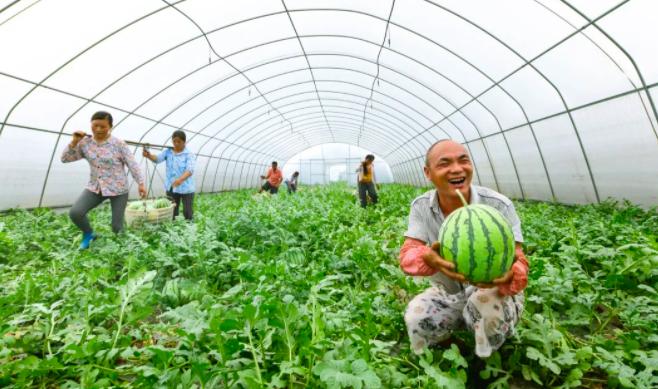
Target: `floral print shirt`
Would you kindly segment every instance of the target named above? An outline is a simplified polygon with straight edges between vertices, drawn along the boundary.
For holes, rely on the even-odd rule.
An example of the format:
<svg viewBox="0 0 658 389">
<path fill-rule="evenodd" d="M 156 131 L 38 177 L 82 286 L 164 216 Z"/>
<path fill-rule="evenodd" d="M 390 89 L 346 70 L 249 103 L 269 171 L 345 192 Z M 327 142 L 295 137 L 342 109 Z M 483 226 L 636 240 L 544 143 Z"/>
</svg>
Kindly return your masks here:
<svg viewBox="0 0 658 389">
<path fill-rule="evenodd" d="M 143 185 L 145 180 L 133 155 L 124 141 L 111 136 L 107 140 L 101 143 L 96 142 L 92 137 L 84 137 L 74 149 L 67 145 L 60 159 L 64 163 L 72 162 L 85 158 L 90 166 L 90 179 L 86 187 L 89 191 L 106 196 L 115 196 L 127 193 L 129 188 L 125 166 L 129 169 L 134 180 Z"/>
</svg>

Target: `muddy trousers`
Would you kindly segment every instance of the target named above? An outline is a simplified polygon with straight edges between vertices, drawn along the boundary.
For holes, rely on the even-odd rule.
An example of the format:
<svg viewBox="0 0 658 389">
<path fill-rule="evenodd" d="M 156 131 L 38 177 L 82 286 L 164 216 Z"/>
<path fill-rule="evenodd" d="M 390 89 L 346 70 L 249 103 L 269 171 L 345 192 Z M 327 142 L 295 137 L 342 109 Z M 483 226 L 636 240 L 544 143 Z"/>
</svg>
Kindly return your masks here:
<svg viewBox="0 0 658 389">
<path fill-rule="evenodd" d="M 404 317 L 410 340 L 412 351 L 419 354 L 427 346 L 432 346 L 450 337 L 452 331 L 462 328 L 466 328 L 474 332 L 476 345 L 475 354 L 482 358 L 488 357 L 504 343 L 507 338 L 513 335 L 515 327 L 522 313 L 524 305 L 524 297 L 523 292 L 513 296 L 498 296 L 497 288 L 485 289 L 479 289 L 473 286 L 468 286 L 462 291 L 455 294 L 449 294 L 440 286 L 433 286 L 415 297 L 408 305 Z"/>
</svg>

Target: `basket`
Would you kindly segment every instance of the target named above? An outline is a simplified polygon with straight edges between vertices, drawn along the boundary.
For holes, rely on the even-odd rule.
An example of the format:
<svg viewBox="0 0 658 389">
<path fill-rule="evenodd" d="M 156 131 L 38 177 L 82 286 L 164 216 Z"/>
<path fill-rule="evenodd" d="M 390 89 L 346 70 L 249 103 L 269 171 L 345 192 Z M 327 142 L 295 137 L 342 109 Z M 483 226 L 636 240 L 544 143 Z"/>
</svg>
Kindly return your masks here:
<svg viewBox="0 0 658 389">
<path fill-rule="evenodd" d="M 137 210 L 126 208 L 125 215 L 125 219 L 128 226 L 138 226 L 146 223 L 153 224 L 157 224 L 169 222 L 173 220 L 173 216 L 175 205 L 176 204 L 172 203 L 169 207 L 163 208 L 155 208 L 146 210 Z"/>
</svg>

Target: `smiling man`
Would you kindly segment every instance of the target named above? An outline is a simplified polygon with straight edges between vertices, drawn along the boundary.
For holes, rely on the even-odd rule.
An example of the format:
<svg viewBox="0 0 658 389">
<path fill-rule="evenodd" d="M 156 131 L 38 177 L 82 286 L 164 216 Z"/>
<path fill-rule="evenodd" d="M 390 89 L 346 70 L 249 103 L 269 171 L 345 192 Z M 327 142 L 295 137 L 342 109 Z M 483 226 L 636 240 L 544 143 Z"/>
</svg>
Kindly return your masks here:
<svg viewBox="0 0 658 389">
<path fill-rule="evenodd" d="M 464 326 L 475 333 L 476 353 L 479 357 L 487 357 L 504 343 L 505 339 L 511 335 L 523 309 L 524 296 L 522 292 L 527 284 L 528 263 L 521 249 L 523 240 L 520 222 L 512 203 L 507 197 L 488 188 L 472 185 L 473 164 L 465 146 L 451 140 L 442 140 L 432 145 L 427 152 L 424 173 L 427 179 L 433 183 L 435 188 L 412 201 L 408 227 L 400 254 L 400 266 L 405 273 L 415 276 L 431 276 L 432 287 L 415 297 L 408 305 L 405 314 L 405 319 L 412 349 L 415 353 L 421 353 L 424 347 L 440 345 L 450 337 L 452 331 Z M 448 215 L 463 205 L 455 190 L 460 191 L 470 204 L 482 203 L 493 207 L 501 212 L 511 225 L 516 243 L 515 261 L 510 271 L 490 284 L 469 285 L 462 275 L 454 272 L 454 265 L 439 256 L 437 237 L 441 225 Z"/>
</svg>

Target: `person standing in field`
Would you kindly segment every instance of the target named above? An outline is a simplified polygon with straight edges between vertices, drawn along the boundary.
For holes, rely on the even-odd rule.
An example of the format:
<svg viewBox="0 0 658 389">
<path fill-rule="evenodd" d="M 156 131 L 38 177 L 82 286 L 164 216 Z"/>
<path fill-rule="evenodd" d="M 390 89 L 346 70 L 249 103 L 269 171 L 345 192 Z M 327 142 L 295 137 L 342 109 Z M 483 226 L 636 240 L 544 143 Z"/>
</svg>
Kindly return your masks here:
<svg viewBox="0 0 658 389">
<path fill-rule="evenodd" d="M 378 202 L 378 195 L 376 189 L 376 182 L 373 162 L 375 158 L 373 154 L 368 154 L 360 164 L 358 169 L 356 170 L 357 176 L 358 193 L 360 201 L 361 207 L 366 208 L 368 201 L 367 202 L 369 196 L 373 205 Z"/>
<path fill-rule="evenodd" d="M 278 164 L 276 161 L 272 161 L 271 168 L 269 168 L 266 175 L 261 175 L 260 178 L 268 180 L 263 184 L 258 193 L 261 193 L 263 190 L 268 191 L 272 194 L 278 193 L 278 189 L 283 180 L 283 176 L 282 171 L 278 168 Z"/>
<path fill-rule="evenodd" d="M 474 332 L 476 341 L 475 352 L 480 358 L 485 358 L 502 345 L 507 338 L 511 336 L 524 308 L 524 296 L 523 291 L 527 284 L 529 265 L 521 246 L 523 239 L 520 222 L 513 204 L 507 197 L 490 189 L 471 184 L 473 169 L 470 156 L 464 146 L 451 140 L 442 140 L 431 146 L 427 152 L 424 173 L 427 179 L 434 185 L 434 189 L 416 198 L 411 204 L 408 227 L 405 233 L 405 240 L 399 255 L 401 268 L 407 275 L 431 277 L 432 287 L 413 298 L 407 307 L 404 317 L 412 349 L 416 353 L 421 353 L 425 347 L 445 345 L 454 330 L 465 327 Z M 510 222 L 516 243 L 514 261 L 511 268 L 506 274 L 489 284 L 469 285 L 462 274 L 455 273 L 453 264 L 440 257 L 437 239 L 438 231 L 448 215 L 463 206 L 455 190 L 461 192 L 469 204 L 485 204 L 496 208 Z"/>
<path fill-rule="evenodd" d="M 73 139 L 61 155 L 61 160 L 64 164 L 86 158 L 90 166 L 90 179 L 82 193 L 70 209 L 69 215 L 74 224 L 81 230 L 83 234 L 80 249 L 88 249 L 92 241 L 97 238 L 91 226 L 87 215 L 89 211 L 109 199 L 112 212 L 112 229 L 114 233 L 120 232 L 123 227 L 125 209 L 128 201 L 128 183 L 125 168 L 127 166 L 138 185 L 138 190 L 141 197 L 146 197 L 145 180 L 133 155 L 124 141 L 111 136 L 113 121 L 111 113 L 100 111 L 93 114 L 91 121 L 91 130 L 93 135 L 89 137 L 84 131 L 77 131 L 73 133 Z"/>
<path fill-rule="evenodd" d="M 156 156 L 152 154 L 144 147 L 143 156 L 157 164 L 162 162 L 166 162 L 166 170 L 165 189 L 167 196 L 171 198 L 175 202 L 174 215 L 173 213 L 174 220 L 179 214 L 181 200 L 183 204 L 183 214 L 185 219 L 191 221 L 193 218 L 193 203 L 195 191 L 195 182 L 193 176 L 196 162 L 195 155 L 186 148 L 186 133 L 180 130 L 176 130 L 172 136 L 173 149 L 168 148 Z"/>
</svg>

